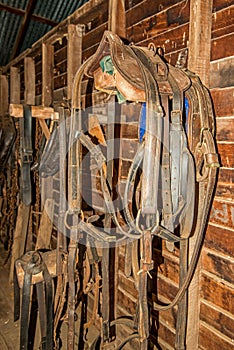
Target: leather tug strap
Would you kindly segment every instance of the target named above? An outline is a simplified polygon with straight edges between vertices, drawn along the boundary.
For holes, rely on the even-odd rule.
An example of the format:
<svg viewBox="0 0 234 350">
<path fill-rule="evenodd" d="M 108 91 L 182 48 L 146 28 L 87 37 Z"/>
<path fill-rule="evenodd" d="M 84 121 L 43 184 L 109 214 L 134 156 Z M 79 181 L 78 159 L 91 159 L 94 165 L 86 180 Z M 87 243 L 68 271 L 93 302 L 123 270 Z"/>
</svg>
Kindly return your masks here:
<svg viewBox="0 0 234 350">
<path fill-rule="evenodd" d="M 19 293 L 19 289 L 17 290 L 18 283 L 16 279 L 16 272 L 15 275 L 15 297 L 14 301 L 15 307 L 15 320 L 20 317 L 20 350 L 25 350 L 29 349 L 28 344 L 28 334 L 30 314 L 30 305 L 32 286 L 32 276 L 42 272 L 44 281 L 36 284 L 39 314 L 41 333 L 41 344 L 42 350 L 53 350 L 53 300 L 52 279 L 48 271 L 46 264 L 44 263 L 42 254 L 38 251 L 27 252 L 22 258 L 16 260 L 15 265 L 20 263 L 24 271 L 24 278 L 22 290 L 21 314 L 20 312 Z"/>
<path fill-rule="evenodd" d="M 30 167 L 33 160 L 32 153 L 33 155 L 32 146 L 32 121 L 31 106 L 25 104 L 23 107 L 24 114 L 23 112 L 23 118 L 20 118 L 20 138 L 21 160 L 21 165 L 20 188 L 20 197 L 22 201 L 25 205 L 29 205 L 32 199 L 31 196 L 31 171 Z"/>
</svg>

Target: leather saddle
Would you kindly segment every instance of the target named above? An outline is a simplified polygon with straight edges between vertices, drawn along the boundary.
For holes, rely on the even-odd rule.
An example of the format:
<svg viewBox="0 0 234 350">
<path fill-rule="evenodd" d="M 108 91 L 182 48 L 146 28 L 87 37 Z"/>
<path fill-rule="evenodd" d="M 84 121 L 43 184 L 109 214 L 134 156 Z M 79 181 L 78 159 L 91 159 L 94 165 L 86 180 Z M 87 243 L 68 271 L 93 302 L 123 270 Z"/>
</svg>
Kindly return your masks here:
<svg viewBox="0 0 234 350">
<path fill-rule="evenodd" d="M 88 76 L 94 78 L 94 84 L 96 89 L 106 92 L 109 94 L 116 94 L 118 90 L 123 95 L 126 100 L 140 102 L 146 101 L 144 81 L 142 69 L 140 67 L 133 51 L 134 45 L 127 46 L 123 42 L 117 35 L 109 31 L 105 31 L 99 46 L 96 52 L 86 68 L 85 73 Z M 142 50 L 148 57 L 154 70 L 160 94 L 172 94 L 171 86 L 168 81 L 168 72 L 172 74 L 181 90 L 184 91 L 190 87 L 191 82 L 187 75 L 182 71 L 168 64 L 166 64 L 158 52 L 151 48 L 137 46 L 137 48 Z M 110 56 L 113 66 L 113 74 L 109 74 L 100 67 L 100 61 L 107 56 Z"/>
</svg>

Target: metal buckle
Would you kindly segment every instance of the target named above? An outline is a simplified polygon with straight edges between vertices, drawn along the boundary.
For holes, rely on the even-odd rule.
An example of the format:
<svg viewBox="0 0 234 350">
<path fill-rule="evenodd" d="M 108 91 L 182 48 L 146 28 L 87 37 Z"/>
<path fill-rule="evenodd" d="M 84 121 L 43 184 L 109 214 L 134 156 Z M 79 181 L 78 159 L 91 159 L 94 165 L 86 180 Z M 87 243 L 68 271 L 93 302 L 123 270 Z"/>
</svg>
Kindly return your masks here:
<svg viewBox="0 0 234 350">
<path fill-rule="evenodd" d="M 32 163 L 33 162 L 33 158 L 32 154 L 26 154 L 28 153 L 24 154 L 23 153 L 22 162 L 25 163 Z"/>
</svg>

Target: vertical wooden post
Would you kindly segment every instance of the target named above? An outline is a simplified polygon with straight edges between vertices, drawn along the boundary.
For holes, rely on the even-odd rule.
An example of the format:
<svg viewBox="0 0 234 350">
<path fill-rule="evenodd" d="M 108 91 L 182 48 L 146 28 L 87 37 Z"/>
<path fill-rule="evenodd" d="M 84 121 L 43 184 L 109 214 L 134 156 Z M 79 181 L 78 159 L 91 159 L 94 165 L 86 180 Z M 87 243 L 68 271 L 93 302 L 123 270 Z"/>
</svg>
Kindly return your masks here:
<svg viewBox="0 0 234 350">
<path fill-rule="evenodd" d="M 72 90 L 74 78 L 76 73 L 82 62 L 82 42 L 83 32 L 84 30 L 82 25 L 76 25 L 70 24 L 68 27 L 68 35 L 67 56 L 67 98 L 70 99 L 72 98 Z"/>
<path fill-rule="evenodd" d="M 8 80 L 6 76 L 4 75 L 0 75 L 0 116 L 2 116 L 8 113 L 9 103 L 9 95 L 8 84 Z"/>
<path fill-rule="evenodd" d="M 31 105 L 35 105 L 35 64 L 33 58 L 29 57 L 25 57 L 24 62 L 24 79 L 25 85 L 24 100 L 26 104 Z"/>
<path fill-rule="evenodd" d="M 53 79 L 54 59 L 54 47 L 53 45 L 45 44 L 43 42 L 42 47 L 42 105 L 50 107 L 53 101 Z"/>
<path fill-rule="evenodd" d="M 211 37 L 212 15 L 213 0 L 190 0 L 190 14 L 189 37 L 189 45 L 188 64 L 188 68 L 194 72 L 199 75 L 204 85 L 208 85 L 209 81 L 210 61 Z"/>
<path fill-rule="evenodd" d="M 209 83 L 210 61 L 211 37 L 212 15 L 213 0 L 190 0 L 190 16 L 189 39 L 189 44 L 188 67 L 190 70 L 198 74 L 203 84 L 208 85 Z M 188 292 L 188 313 L 187 336 L 187 349 L 192 350 L 198 350 L 199 331 L 200 311 L 200 297 L 199 293 L 200 285 L 201 261 L 199 260 L 191 283 Z M 189 257 L 190 259 L 194 249 L 195 238 L 191 238 L 189 244 Z"/>
<path fill-rule="evenodd" d="M 15 104 L 20 104 L 20 75 L 17 67 L 11 67 L 10 70 L 10 103 Z"/>
<path fill-rule="evenodd" d="M 67 345 L 67 349 L 73 349 L 75 345 L 75 339 L 74 335 L 75 331 L 74 315 L 75 311 L 75 292 L 74 277 L 75 259 L 77 248 L 77 235 L 78 233 L 76 228 L 77 226 L 77 217 L 74 215 L 72 224 L 75 229 L 71 229 L 70 234 L 70 240 L 68 250 L 69 253 L 68 258 L 68 310 L 69 308 L 68 317 L 68 330 Z M 80 66 L 82 61 L 82 46 L 83 26 L 81 25 L 75 26 L 77 25 L 70 24 L 68 27 L 68 34 L 67 57 L 67 98 L 72 100 L 72 92 L 75 74 Z M 80 156 L 80 149 L 78 144 L 78 148 L 72 147 L 69 151 L 69 157 L 76 154 L 76 158 Z M 73 178 L 79 179 L 80 174 L 74 174 L 70 177 Z M 69 198 L 69 205 L 73 206 L 73 200 Z M 79 201 L 79 193 L 77 199 L 77 204 Z M 77 107 L 73 105 L 72 107 Z M 77 205 L 75 202 L 75 206 Z"/>
<path fill-rule="evenodd" d="M 109 8 L 108 25 L 108 29 L 123 38 L 127 37 L 126 36 L 126 24 L 125 5 L 125 1 L 123 0 L 109 0 Z"/>
<path fill-rule="evenodd" d="M 36 93 L 35 84 L 35 63 L 33 58 L 29 57 L 25 57 L 24 60 L 24 83 L 25 87 L 24 96 L 24 103 L 33 106 L 35 105 L 35 97 Z M 22 234 L 22 241 L 25 240 L 25 243 L 26 251 L 32 249 L 33 236 L 32 235 L 32 220 L 31 205 L 29 205 L 29 209 L 24 203 L 21 204 L 25 207 L 24 210 L 26 214 L 27 212 L 27 217 L 26 215 L 24 220 L 28 222 L 28 226 L 25 234 L 25 238 Z"/>
</svg>

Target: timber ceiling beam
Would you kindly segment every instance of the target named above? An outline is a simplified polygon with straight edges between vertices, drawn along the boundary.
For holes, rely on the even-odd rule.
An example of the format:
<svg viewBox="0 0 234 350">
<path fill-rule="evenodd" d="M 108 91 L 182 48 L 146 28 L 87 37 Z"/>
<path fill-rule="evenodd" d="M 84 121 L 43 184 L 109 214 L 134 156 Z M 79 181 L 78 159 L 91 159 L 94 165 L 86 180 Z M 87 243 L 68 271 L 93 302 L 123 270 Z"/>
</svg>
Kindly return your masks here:
<svg viewBox="0 0 234 350">
<path fill-rule="evenodd" d="M 33 12 L 36 5 L 36 0 L 29 0 L 27 6 L 24 17 L 23 17 L 16 40 L 14 46 L 11 57 L 11 60 L 13 60 L 19 53 L 21 46 L 22 46 L 26 31 L 27 31 L 31 18 Z"/>
<path fill-rule="evenodd" d="M 16 15 L 23 17 L 25 16 L 26 11 L 18 8 L 9 6 L 4 4 L 5 3 L 0 2 L 0 10 L 15 14 Z M 49 25 L 53 27 L 57 25 L 58 23 L 42 16 L 37 15 L 33 14 L 31 16 L 31 20 L 35 21 Z"/>
</svg>

